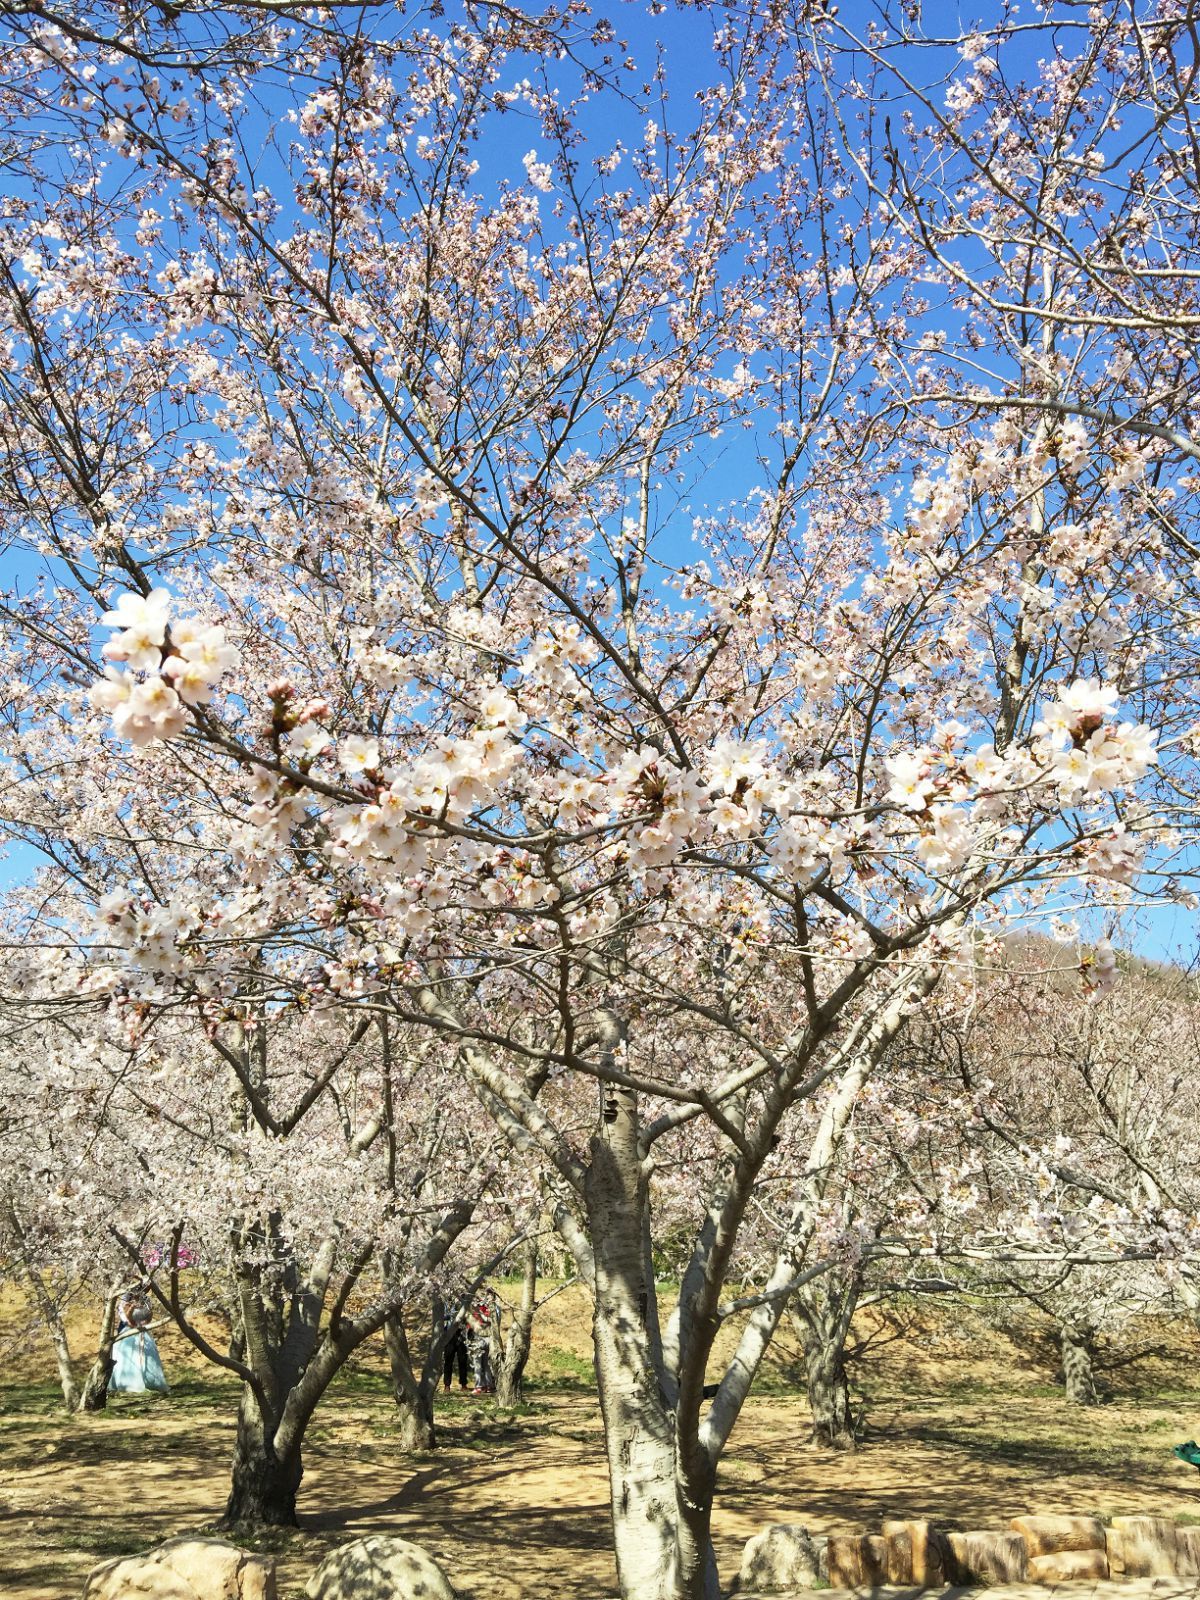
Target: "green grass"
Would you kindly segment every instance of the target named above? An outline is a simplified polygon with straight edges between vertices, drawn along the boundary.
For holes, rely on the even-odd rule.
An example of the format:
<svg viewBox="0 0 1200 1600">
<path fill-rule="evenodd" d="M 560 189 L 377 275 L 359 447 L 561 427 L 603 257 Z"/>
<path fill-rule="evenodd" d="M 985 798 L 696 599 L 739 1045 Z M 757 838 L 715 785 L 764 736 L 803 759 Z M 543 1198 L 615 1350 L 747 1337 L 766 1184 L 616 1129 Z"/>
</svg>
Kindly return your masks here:
<svg viewBox="0 0 1200 1600">
<path fill-rule="evenodd" d="M 66 1415 L 61 1389 L 56 1383 L 19 1384 L 0 1385 L 0 1418 L 8 1416 Z"/>
<path fill-rule="evenodd" d="M 340 1370 L 330 1386 L 331 1394 L 334 1390 L 368 1399 L 388 1397 L 392 1394 L 391 1375 L 350 1362 Z"/>
<path fill-rule="evenodd" d="M 543 1346 L 540 1352 L 542 1366 L 548 1370 L 548 1375 L 535 1380 L 527 1380 L 526 1387 L 531 1391 L 559 1389 L 574 1390 L 595 1388 L 595 1375 L 592 1362 L 556 1346 Z"/>
<path fill-rule="evenodd" d="M 89 1536 L 89 1555 L 93 1555 L 97 1563 L 107 1560 L 132 1555 L 145 1549 L 145 1535 L 136 1521 L 131 1523 L 111 1523 L 98 1526 Z M 64 1549 L 72 1548 L 73 1541 L 69 1538 L 60 1543 L 58 1547 Z"/>
</svg>

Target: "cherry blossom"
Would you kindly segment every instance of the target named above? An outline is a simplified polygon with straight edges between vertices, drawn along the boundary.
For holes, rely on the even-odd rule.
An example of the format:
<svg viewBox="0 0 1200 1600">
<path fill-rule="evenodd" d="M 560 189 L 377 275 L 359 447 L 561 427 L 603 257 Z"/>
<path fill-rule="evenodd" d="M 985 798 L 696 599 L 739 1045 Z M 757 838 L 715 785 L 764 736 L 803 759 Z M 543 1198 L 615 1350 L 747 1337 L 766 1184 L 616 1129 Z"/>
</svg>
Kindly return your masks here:
<svg viewBox="0 0 1200 1600">
<path fill-rule="evenodd" d="M 77 1012 L 103 1033 L 87 1072 L 172 1044 L 163 1089 L 219 1107 L 232 1070 L 247 1114 L 222 1153 L 200 1250 L 239 1224 L 229 1283 L 278 1248 L 298 1273 L 392 1253 L 428 1286 L 439 1267 L 392 1226 L 383 1131 L 424 1126 L 434 1088 L 458 1095 L 478 1164 L 451 1163 L 428 1208 L 460 1240 L 506 1154 L 552 1195 L 554 1225 L 590 1290 L 621 1592 L 638 1600 L 711 1600 L 719 1589 L 710 1521 L 719 1461 L 789 1298 L 825 1270 L 854 1270 L 890 1237 L 840 1216 L 819 1175 L 845 1159 L 896 1200 L 897 1250 L 984 1226 L 976 1145 L 901 1202 L 852 1136 L 887 1063 L 933 1004 L 968 1016 L 990 953 L 1023 929 L 1065 919 L 1110 940 L 1071 959 L 1101 1005 L 1118 999 L 1121 935 L 1100 918 L 1183 894 L 1196 782 L 1196 446 L 1191 430 L 1195 257 L 1184 117 L 1156 64 L 1176 35 L 1147 11 L 1155 48 L 1136 52 L 1125 14 L 1054 4 L 1030 26 L 1056 49 L 1030 50 L 1021 24 L 988 18 L 969 36 L 884 1 L 869 28 L 829 7 L 681 12 L 647 122 L 639 44 L 627 65 L 572 12 L 341 18 L 214 12 L 181 32 L 156 16 L 93 30 L 53 0 L 8 38 L 3 92 L 21 202 L 5 226 L 9 335 L 0 405 L 4 538 L 17 557 L 0 649 L 14 701 L 0 729 L 6 828 L 22 845 L 5 1004 L 46 1028 Z M 255 1041 L 277 1026 L 296 1069 L 364 1017 L 380 1053 L 361 1063 L 371 1117 L 349 1133 L 322 1090 L 303 1113 L 315 1143 L 281 1134 L 283 1081 L 260 1093 Z M 170 1140 L 146 1204 L 118 1195 L 126 1239 L 188 1238 L 198 1147 Z M 1116 1204 L 1100 1213 L 1019 1210 L 1028 1239 L 1143 1236 Z M 680 1310 L 660 1317 L 643 1249 L 663 1215 L 680 1256 Z M 100 168 L 69 174 L 40 132 L 46 109 Z M 296 1436 L 254 1398 L 245 1449 L 274 1436 L 294 1473 Z M 921 1064 L 890 1135 L 920 1143 Z M 678 49 L 706 62 L 697 93 L 672 94 Z M 145 1154 L 154 1128 L 130 1101 L 121 1138 Z M 733 1317 L 733 1358 L 709 1376 L 718 1329 Z M 1126 157 L 1109 117 L 1153 131 Z M 776 1215 L 751 1250 L 749 1220 L 766 1194 Z M 355 1325 L 366 1339 L 393 1314 L 391 1301 Z M 381 1063 L 384 1027 L 412 1066 Z"/>
</svg>

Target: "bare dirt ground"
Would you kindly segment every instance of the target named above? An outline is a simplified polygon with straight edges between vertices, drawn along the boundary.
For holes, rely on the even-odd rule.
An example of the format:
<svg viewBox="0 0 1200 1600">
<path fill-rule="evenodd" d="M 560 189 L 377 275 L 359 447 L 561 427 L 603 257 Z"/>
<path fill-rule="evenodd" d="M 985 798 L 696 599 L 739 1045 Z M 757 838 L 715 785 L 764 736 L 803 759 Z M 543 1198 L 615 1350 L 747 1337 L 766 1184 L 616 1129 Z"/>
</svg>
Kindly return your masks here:
<svg viewBox="0 0 1200 1600">
<path fill-rule="evenodd" d="M 860 1376 L 869 1425 L 862 1448 L 848 1456 L 808 1448 L 807 1419 L 786 1339 L 743 1415 L 721 1472 L 715 1526 L 722 1578 L 732 1582 L 744 1541 L 771 1521 L 801 1521 L 815 1531 L 876 1528 L 883 1515 L 927 1515 L 953 1527 L 999 1527 L 1023 1511 L 1151 1512 L 1200 1519 L 1200 1481 L 1171 1455 L 1170 1445 L 1200 1432 L 1200 1349 L 1190 1328 L 1143 1330 L 1133 1344 L 1162 1346 L 1155 1356 L 1113 1370 L 1114 1401 L 1092 1412 L 1065 1406 L 1040 1346 L 946 1318 L 916 1322 L 872 1355 Z M 463 1593 L 487 1600 L 601 1600 L 614 1592 L 599 1416 L 586 1369 L 586 1316 L 566 1294 L 551 1304 L 539 1329 L 528 1408 L 512 1416 L 455 1393 L 439 1407 L 440 1448 L 415 1457 L 400 1452 L 381 1363 L 367 1361 L 330 1394 L 310 1429 L 299 1531 L 274 1540 L 284 1598 L 294 1600 L 327 1548 L 370 1531 L 414 1539 L 437 1557 Z M 77 1596 L 92 1564 L 212 1523 L 224 1500 L 237 1390 L 190 1363 L 176 1335 L 160 1342 L 174 1390 L 170 1397 L 116 1397 L 105 1414 L 67 1419 L 38 1357 L 7 1361 L 10 1386 L 0 1390 L 0 1593 L 14 1600 L 63 1600 Z"/>
</svg>

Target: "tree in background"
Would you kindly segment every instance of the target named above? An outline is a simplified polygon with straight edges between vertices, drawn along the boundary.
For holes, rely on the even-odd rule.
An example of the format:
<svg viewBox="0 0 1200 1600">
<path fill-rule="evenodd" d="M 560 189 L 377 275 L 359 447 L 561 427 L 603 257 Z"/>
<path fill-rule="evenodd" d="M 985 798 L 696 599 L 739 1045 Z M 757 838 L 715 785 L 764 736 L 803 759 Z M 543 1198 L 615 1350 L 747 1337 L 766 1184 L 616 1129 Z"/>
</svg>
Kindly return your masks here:
<svg viewBox="0 0 1200 1600">
<path fill-rule="evenodd" d="M 399 1029 L 394 1050 L 382 1048 L 380 1024 L 349 1009 L 300 1018 L 266 1012 L 250 1000 L 234 1016 L 203 1029 L 184 1010 L 160 1016 L 130 1045 L 115 1038 L 105 1015 L 73 1003 L 68 1033 L 60 1021 L 28 1025 L 9 1045 L 7 1092 L 39 1090 L 43 1101 L 22 1129 L 10 1125 L 6 1147 L 19 1204 L 42 1219 L 42 1275 L 80 1284 L 93 1292 L 146 1277 L 158 1307 L 204 1360 L 243 1383 L 226 1521 L 231 1524 L 294 1523 L 306 1426 L 344 1363 L 408 1305 L 440 1287 L 448 1250 L 467 1260 L 494 1235 L 485 1197 L 507 1148 L 483 1118 L 449 1120 L 458 1084 L 406 1060 Z M 98 1369 L 88 1381 L 98 1405 L 111 1368 L 114 1292 L 105 1299 Z M 200 1312 L 224 1314 L 233 1330 L 227 1349 L 214 1341 Z"/>
</svg>

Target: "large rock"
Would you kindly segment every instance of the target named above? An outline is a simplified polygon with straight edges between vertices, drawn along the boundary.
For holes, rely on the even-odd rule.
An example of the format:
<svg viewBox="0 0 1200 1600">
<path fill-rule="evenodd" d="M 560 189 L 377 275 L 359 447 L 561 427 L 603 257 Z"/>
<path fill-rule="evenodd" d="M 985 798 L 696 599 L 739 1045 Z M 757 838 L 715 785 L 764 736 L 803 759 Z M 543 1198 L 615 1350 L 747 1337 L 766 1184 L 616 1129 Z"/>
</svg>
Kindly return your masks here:
<svg viewBox="0 0 1200 1600">
<path fill-rule="evenodd" d="M 1124 1560 L 1124 1546 L 1122 1532 L 1116 1527 L 1105 1527 L 1106 1550 L 1109 1566 L 1110 1577 L 1116 1579 L 1126 1576 Z"/>
<path fill-rule="evenodd" d="M 887 1548 L 885 1539 L 876 1535 L 829 1535 L 827 1543 L 828 1583 L 833 1589 L 879 1587 L 887 1581 Z"/>
<path fill-rule="evenodd" d="M 277 1600 L 274 1560 L 246 1552 L 226 1542 L 212 1539 L 183 1537 L 171 1540 L 144 1554 L 109 1561 L 93 1569 L 85 1583 L 84 1600 L 198 1600 Z"/>
<path fill-rule="evenodd" d="M 746 1543 L 736 1587 L 740 1591 L 768 1595 L 789 1593 L 799 1589 L 813 1589 L 820 1580 L 818 1554 L 806 1528 L 798 1524 L 773 1524 Z"/>
<path fill-rule="evenodd" d="M 952 1570 L 947 1577 L 956 1584 L 976 1584 L 985 1586 L 1025 1582 L 1027 1578 L 1027 1547 L 1024 1539 L 1020 1534 L 988 1531 L 950 1532 L 946 1537 L 950 1548 Z"/>
<path fill-rule="evenodd" d="M 885 1540 L 880 1535 L 869 1535 L 866 1539 L 865 1563 L 868 1573 L 867 1582 L 873 1587 L 887 1583 L 887 1557 Z"/>
<path fill-rule="evenodd" d="M 1104 1552 L 1106 1548 L 1104 1527 L 1098 1518 L 1079 1515 L 1035 1515 L 1013 1518 L 1009 1527 L 1024 1538 L 1030 1559 L 1058 1553 L 1097 1550 Z"/>
<path fill-rule="evenodd" d="M 1028 1578 L 1031 1583 L 1045 1584 L 1107 1579 L 1110 1575 L 1105 1550 L 1092 1548 L 1061 1551 L 1028 1558 Z"/>
<path fill-rule="evenodd" d="M 437 1563 L 420 1547 L 405 1540 L 384 1536 L 371 1536 L 334 1549 L 325 1559 L 307 1586 L 305 1593 L 313 1600 L 456 1600 L 455 1591 Z"/>
<path fill-rule="evenodd" d="M 1128 1578 L 1167 1577 L 1179 1574 L 1181 1557 L 1185 1554 L 1190 1558 L 1190 1550 L 1181 1551 L 1180 1533 L 1186 1532 L 1167 1519 L 1145 1515 L 1114 1516 L 1108 1535 L 1110 1565 Z"/>
</svg>

